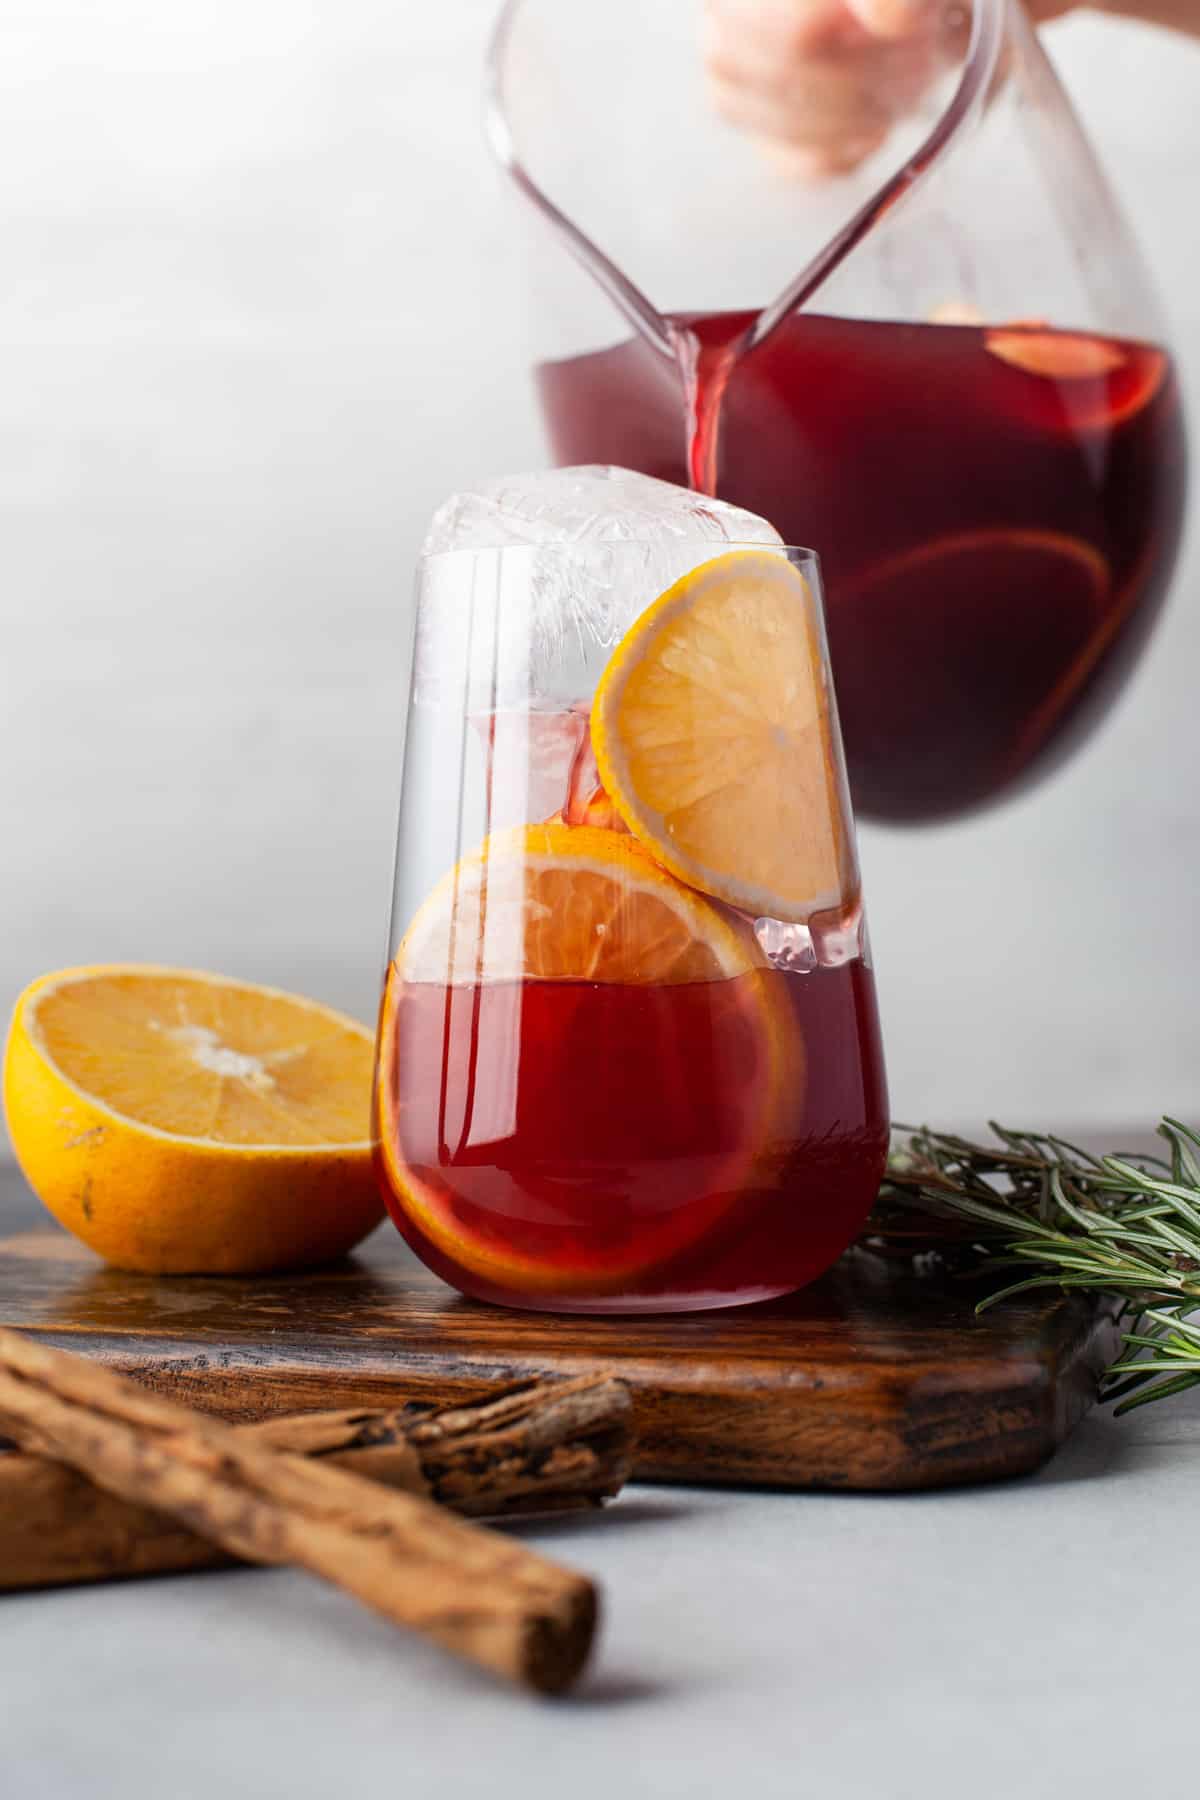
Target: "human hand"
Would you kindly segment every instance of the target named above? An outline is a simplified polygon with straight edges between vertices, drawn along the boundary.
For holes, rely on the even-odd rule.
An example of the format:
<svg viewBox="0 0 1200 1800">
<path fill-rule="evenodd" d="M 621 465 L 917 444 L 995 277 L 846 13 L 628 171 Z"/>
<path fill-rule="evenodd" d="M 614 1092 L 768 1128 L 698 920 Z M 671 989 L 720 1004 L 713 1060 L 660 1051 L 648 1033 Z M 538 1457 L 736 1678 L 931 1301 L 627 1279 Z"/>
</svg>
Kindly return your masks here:
<svg viewBox="0 0 1200 1800">
<path fill-rule="evenodd" d="M 962 56 L 970 6 L 942 0 L 705 0 L 704 55 L 713 103 L 721 116 L 767 144 L 775 160 L 795 173 L 820 177 L 853 169 L 883 143 L 895 123 L 910 112 L 939 73 Z M 1032 0 L 1029 11 L 1037 24 L 1068 10 L 1075 0 Z M 1200 0 L 1112 0 L 1121 5 L 1189 7 L 1200 15 Z"/>
<path fill-rule="evenodd" d="M 896 121 L 910 111 L 944 65 L 947 48 L 943 10 L 934 0 L 705 0 L 704 60 L 714 106 L 728 121 L 763 141 L 784 166 L 801 174 L 820 176 L 851 170 L 882 144 Z"/>
</svg>

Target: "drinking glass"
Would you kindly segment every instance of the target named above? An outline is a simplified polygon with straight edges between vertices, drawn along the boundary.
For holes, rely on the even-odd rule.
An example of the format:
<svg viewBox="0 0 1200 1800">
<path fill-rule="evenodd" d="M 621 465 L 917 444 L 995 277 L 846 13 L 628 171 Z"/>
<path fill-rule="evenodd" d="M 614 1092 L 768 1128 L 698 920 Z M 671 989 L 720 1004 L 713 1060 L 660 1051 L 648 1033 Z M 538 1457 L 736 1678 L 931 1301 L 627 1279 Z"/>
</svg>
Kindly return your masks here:
<svg viewBox="0 0 1200 1800">
<path fill-rule="evenodd" d="M 809 30 L 824 22 L 825 80 L 780 82 L 781 130 L 813 124 L 836 86 L 858 78 L 878 125 L 871 141 L 826 180 L 799 180 L 787 155 L 724 120 L 705 87 L 698 0 L 610 0 L 602 7 L 564 7 L 559 0 L 507 0 L 488 67 L 488 117 L 494 152 L 524 199 L 531 229 L 530 362 L 554 460 L 619 464 L 721 496 L 770 519 L 784 538 L 817 546 L 830 583 L 829 634 L 857 811 L 901 824 L 945 819 L 1014 793 L 1054 767 L 1105 714 L 1145 645 L 1172 577 L 1184 514 L 1185 446 L 1179 391 L 1156 297 L 1136 245 L 1020 0 L 929 0 L 903 42 L 870 39 L 835 2 L 810 1 Z"/>
<path fill-rule="evenodd" d="M 379 1025 L 373 1118 L 378 1167 L 393 1220 L 427 1266 L 464 1293 L 508 1306 L 578 1312 L 678 1312 L 761 1300 L 799 1288 L 832 1264 L 866 1220 L 885 1164 L 888 1115 L 875 994 L 824 631 L 818 561 L 808 550 L 677 537 L 673 542 L 603 541 L 451 549 L 421 560 L 388 962 Z"/>
</svg>

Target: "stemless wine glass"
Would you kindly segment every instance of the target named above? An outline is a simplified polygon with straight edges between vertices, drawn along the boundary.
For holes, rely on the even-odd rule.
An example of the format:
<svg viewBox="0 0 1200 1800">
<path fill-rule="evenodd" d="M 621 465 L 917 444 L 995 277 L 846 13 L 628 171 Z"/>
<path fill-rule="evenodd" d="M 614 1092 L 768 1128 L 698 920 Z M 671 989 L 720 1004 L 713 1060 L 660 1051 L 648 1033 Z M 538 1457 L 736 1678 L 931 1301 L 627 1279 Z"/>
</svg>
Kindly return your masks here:
<svg viewBox="0 0 1200 1800">
<path fill-rule="evenodd" d="M 393 1220 L 427 1266 L 466 1294 L 516 1307 L 585 1312 L 677 1311 L 757 1301 L 796 1289 L 827 1268 L 855 1237 L 872 1204 L 886 1159 L 887 1107 L 873 979 L 865 942 L 855 846 L 825 645 L 817 561 L 807 550 L 716 544 L 697 537 L 673 542 L 579 542 L 445 550 L 421 561 L 391 934 L 378 1040 L 374 1124 L 379 1168 Z"/>
</svg>

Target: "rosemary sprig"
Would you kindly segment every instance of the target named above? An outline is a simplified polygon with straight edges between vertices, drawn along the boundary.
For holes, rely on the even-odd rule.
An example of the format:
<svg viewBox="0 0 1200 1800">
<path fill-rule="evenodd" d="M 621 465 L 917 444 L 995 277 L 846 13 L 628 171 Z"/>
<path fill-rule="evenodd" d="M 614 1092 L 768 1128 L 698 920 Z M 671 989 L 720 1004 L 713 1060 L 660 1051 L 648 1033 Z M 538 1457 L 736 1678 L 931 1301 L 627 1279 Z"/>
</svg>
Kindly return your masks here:
<svg viewBox="0 0 1200 1800">
<path fill-rule="evenodd" d="M 997 1143 L 984 1145 L 926 1128 L 900 1126 L 870 1230 L 910 1241 L 913 1211 L 941 1221 L 941 1234 L 926 1247 L 964 1249 L 1023 1274 L 980 1302 L 979 1311 L 1017 1293 L 1049 1287 L 1090 1290 L 1120 1302 L 1124 1350 L 1103 1377 L 1102 1394 L 1120 1413 L 1200 1384 L 1200 1220 L 1200 1135 L 1167 1116 L 1158 1125 L 1166 1154 L 1093 1155 L 1053 1135 L 1014 1131 L 990 1124 Z"/>
</svg>

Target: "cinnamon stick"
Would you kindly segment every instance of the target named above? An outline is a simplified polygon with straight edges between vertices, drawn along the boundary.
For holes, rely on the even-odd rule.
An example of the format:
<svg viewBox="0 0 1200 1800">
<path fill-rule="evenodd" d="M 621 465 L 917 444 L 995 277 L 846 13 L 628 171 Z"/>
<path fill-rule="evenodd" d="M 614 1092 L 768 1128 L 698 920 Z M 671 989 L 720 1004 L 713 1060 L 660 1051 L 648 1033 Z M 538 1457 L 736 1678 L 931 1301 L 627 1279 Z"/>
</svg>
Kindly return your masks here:
<svg viewBox="0 0 1200 1800">
<path fill-rule="evenodd" d="M 25 1450 L 67 1464 L 109 1492 L 172 1517 L 245 1561 L 301 1566 L 341 1587 L 390 1620 L 410 1627 L 467 1660 L 540 1692 L 560 1692 L 575 1679 L 587 1659 L 596 1626 L 598 1596 L 590 1581 L 511 1540 L 467 1521 L 417 1494 L 387 1489 L 327 1463 L 250 1443 L 238 1430 L 158 1397 L 105 1368 L 0 1328 L 0 1430 Z"/>
<path fill-rule="evenodd" d="M 235 1429 L 244 1443 L 324 1459 L 377 1482 L 429 1497 L 465 1515 L 494 1517 L 595 1507 L 618 1492 L 629 1471 L 629 1399 L 627 1389 L 611 1378 L 585 1377 L 525 1386 L 480 1405 L 441 1411 L 415 1403 L 396 1410 L 350 1410 L 290 1415 Z M 86 1475 L 41 1457 L 14 1451 L 0 1456 L 0 1591 L 230 1566 L 229 1554 L 175 1520 L 98 1488 Z"/>
</svg>

